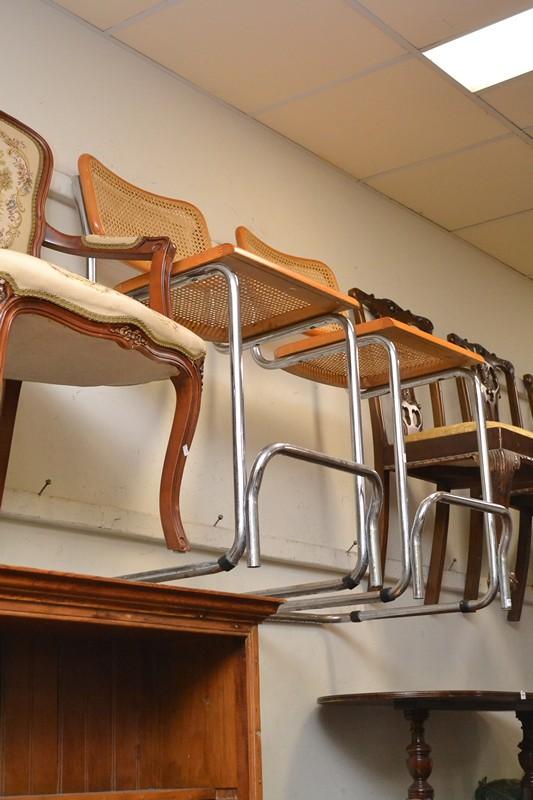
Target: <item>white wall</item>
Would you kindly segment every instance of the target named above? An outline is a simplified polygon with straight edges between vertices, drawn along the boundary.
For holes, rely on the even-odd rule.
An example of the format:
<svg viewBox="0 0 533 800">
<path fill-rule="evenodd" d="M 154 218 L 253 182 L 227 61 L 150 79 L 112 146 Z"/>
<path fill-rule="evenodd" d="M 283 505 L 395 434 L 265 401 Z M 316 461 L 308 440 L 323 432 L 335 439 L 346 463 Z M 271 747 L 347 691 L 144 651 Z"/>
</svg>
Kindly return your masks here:
<svg viewBox="0 0 533 800">
<path fill-rule="evenodd" d="M 57 171 L 72 176 L 79 152 L 90 151 L 123 176 L 151 190 L 188 199 L 203 208 L 214 240 L 232 240 L 234 226 L 244 223 L 279 248 L 323 259 L 334 267 L 344 288 L 354 285 L 395 298 L 433 319 L 439 332 L 458 331 L 514 359 L 519 375 L 533 366 L 529 348 L 533 283 L 387 200 L 260 125 L 202 95 L 145 60 L 39 0 L 20 0 L 2 5 L 2 59 L 6 75 L 0 95 L 2 107 L 42 133 L 54 148 Z M 528 687 L 529 607 L 521 625 L 509 626 L 496 606 L 469 619 L 455 617 L 375 623 L 333 629 L 265 627 L 261 636 L 265 800 L 400 796 L 407 786 L 403 749 L 408 740 L 404 723 L 391 713 L 318 712 L 315 697 L 333 692 L 444 688 L 520 689 Z M 114 391 L 25 386 L 9 475 L 0 556 L 5 562 L 113 574 L 173 562 L 160 543 L 157 516 L 157 483 L 171 412 L 171 391 L 163 385 Z M 235 591 L 314 577 L 319 573 L 288 565 L 284 557 L 312 564 L 319 553 L 332 568 L 348 561 L 342 552 L 350 541 L 351 489 L 348 480 L 321 476 L 313 468 L 278 465 L 268 478 L 262 507 L 267 553 L 279 559 L 253 574 L 244 569 L 195 583 Z M 266 442 L 285 438 L 340 454 L 349 453 L 344 393 L 304 384 L 287 375 L 265 373 L 246 362 L 249 453 Z M 210 349 L 206 366 L 206 389 L 198 433 L 190 457 L 184 490 L 184 514 L 195 542 L 205 546 L 228 537 L 232 526 L 227 361 Z M 470 797 L 477 778 L 517 773 L 514 749 L 519 733 L 512 718 L 465 715 L 455 738 L 445 717 L 434 716 L 430 737 L 436 749 L 435 789 L 454 797 Z M 77 222 L 71 210 L 52 202 L 50 218 L 74 230 Z M 53 483 L 39 500 L 37 494 L 47 477 Z M 459 570 L 464 564 L 464 549 L 456 546 Z M 101 277 L 112 283 L 114 268 L 106 268 Z M 214 535 L 212 525 L 220 512 L 225 516 Z"/>
</svg>

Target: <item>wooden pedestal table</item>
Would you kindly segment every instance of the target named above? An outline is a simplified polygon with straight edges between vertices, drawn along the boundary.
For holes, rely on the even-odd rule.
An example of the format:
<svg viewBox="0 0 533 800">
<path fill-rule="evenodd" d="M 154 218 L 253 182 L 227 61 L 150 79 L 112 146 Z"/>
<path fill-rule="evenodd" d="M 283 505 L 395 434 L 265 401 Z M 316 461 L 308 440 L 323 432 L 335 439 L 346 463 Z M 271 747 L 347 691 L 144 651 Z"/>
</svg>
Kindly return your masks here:
<svg viewBox="0 0 533 800">
<path fill-rule="evenodd" d="M 411 730 L 411 741 L 407 748 L 408 756 L 407 765 L 413 781 L 408 791 L 408 800 L 433 800 L 434 792 L 428 781 L 432 771 L 431 747 L 425 740 L 424 725 L 431 711 L 514 711 L 522 724 L 523 740 L 518 746 L 520 751 L 518 757 L 524 775 L 522 779 L 522 800 L 533 800 L 533 694 L 513 692 L 469 691 L 428 691 L 426 692 L 411 692 L 348 694 L 319 697 L 318 703 L 324 705 L 341 705 L 361 707 L 389 707 L 403 711 L 405 718 L 409 721 Z"/>
<path fill-rule="evenodd" d="M 257 624 L 278 609 L 279 601 L 266 598 L 4 567 L 0 569 L 0 798 L 24 800 L 102 800 L 261 800 L 260 738 Z"/>
</svg>

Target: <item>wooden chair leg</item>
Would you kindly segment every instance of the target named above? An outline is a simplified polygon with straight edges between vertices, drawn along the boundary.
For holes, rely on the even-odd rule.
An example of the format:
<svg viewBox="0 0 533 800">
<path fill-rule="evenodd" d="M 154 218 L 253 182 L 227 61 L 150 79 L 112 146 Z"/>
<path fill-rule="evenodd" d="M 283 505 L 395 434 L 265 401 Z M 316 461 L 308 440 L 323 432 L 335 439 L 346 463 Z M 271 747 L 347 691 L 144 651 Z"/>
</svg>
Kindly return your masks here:
<svg viewBox="0 0 533 800">
<path fill-rule="evenodd" d="M 440 503 L 436 505 L 434 530 L 430 562 L 424 602 L 427 605 L 436 604 L 439 602 L 443 576 L 448 534 L 450 506 L 444 503 Z M 449 487 L 439 484 L 437 484 L 437 491 L 450 491 Z"/>
<path fill-rule="evenodd" d="M 489 458 L 493 487 L 493 502 L 509 507 L 513 478 L 520 465 L 520 457 L 514 452 L 502 449 L 489 451 Z M 471 525 L 469 549 L 464 598 L 469 599 L 476 599 L 479 594 L 479 590 L 483 545 L 483 516 L 474 511 L 471 516 Z M 501 533 L 501 519 L 496 520 L 498 541 Z"/>
<path fill-rule="evenodd" d="M 385 575 L 388 545 L 389 526 L 390 518 L 390 504 L 391 482 L 391 473 L 388 471 L 382 475 L 383 485 L 383 506 L 382 510 L 380 535 L 381 549 L 380 553 L 381 561 L 382 574 Z"/>
<path fill-rule="evenodd" d="M 180 505 L 180 495 L 181 483 L 186 460 L 196 427 L 200 408 L 202 385 L 202 366 L 191 362 L 186 362 L 178 376 L 171 378 L 176 394 L 176 407 L 163 467 L 160 489 L 160 512 L 162 525 L 167 547 L 172 550 L 186 552 L 190 547 L 181 518 Z"/>
<path fill-rule="evenodd" d="M 0 403 L 0 505 L 1 507 L 7 473 L 16 415 L 22 382 L 17 380 L 4 380 L 2 386 L 2 393 Z"/>
<path fill-rule="evenodd" d="M 519 531 L 516 556 L 515 569 L 515 577 L 516 581 L 512 587 L 512 607 L 507 616 L 508 621 L 515 622 L 520 621 L 526 590 L 529 564 L 530 560 L 533 513 L 533 509 L 520 509 Z"/>
<path fill-rule="evenodd" d="M 464 599 L 469 600 L 477 599 L 479 592 L 479 587 L 481 574 L 484 537 L 484 521 L 483 514 L 476 511 L 472 511 L 470 517 L 469 541 L 464 594 Z M 471 496 L 477 498 L 481 496 L 480 491 L 471 491 Z"/>
</svg>

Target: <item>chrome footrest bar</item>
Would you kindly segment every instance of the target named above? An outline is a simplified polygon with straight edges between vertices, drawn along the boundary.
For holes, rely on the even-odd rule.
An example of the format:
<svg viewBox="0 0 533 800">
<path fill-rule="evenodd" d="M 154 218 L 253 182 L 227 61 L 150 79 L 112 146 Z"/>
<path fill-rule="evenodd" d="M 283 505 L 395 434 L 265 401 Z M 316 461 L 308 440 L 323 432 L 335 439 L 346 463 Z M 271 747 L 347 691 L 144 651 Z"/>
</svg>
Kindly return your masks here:
<svg viewBox="0 0 533 800">
<path fill-rule="evenodd" d="M 260 567 L 260 550 L 258 496 L 266 467 L 273 457 L 280 455 L 315 464 L 324 466 L 355 475 L 368 480 L 372 489 L 371 498 L 365 524 L 369 530 L 377 529 L 383 498 L 383 489 L 380 477 L 373 469 L 357 463 L 287 443 L 276 443 L 265 447 L 258 454 L 251 469 L 246 494 L 246 500 L 248 539 L 248 563 L 250 567 Z M 365 531 L 359 539 L 357 564 L 344 578 L 310 584 L 303 584 L 275 589 L 262 590 L 260 594 L 281 597 L 296 596 L 356 588 L 366 571 L 368 561 L 367 536 Z"/>
<path fill-rule="evenodd" d="M 425 521 L 429 510 L 438 503 L 470 508 L 485 514 L 501 516 L 503 521 L 503 533 L 498 547 L 495 530 L 489 530 L 488 554 L 489 572 L 489 583 L 487 591 L 482 597 L 476 600 L 464 601 L 466 611 L 476 611 L 492 602 L 500 586 L 501 605 L 504 610 L 511 608 L 510 581 L 507 563 L 507 555 L 511 538 L 512 524 L 510 511 L 503 506 L 478 499 L 454 495 L 442 491 L 436 492 L 424 499 L 417 509 L 412 528 L 412 557 L 413 563 L 422 563 L 421 546 L 421 537 Z M 422 600 L 424 595 L 423 586 L 419 586 L 420 591 Z"/>
<path fill-rule="evenodd" d="M 381 589 L 376 589 L 365 592 L 350 592 L 331 596 L 315 598 L 303 598 L 295 600 L 290 600 L 284 603 L 280 608 L 281 613 L 303 610 L 322 609 L 326 609 L 338 607 L 350 607 L 356 605 L 365 605 L 368 603 L 381 602 Z"/>
</svg>

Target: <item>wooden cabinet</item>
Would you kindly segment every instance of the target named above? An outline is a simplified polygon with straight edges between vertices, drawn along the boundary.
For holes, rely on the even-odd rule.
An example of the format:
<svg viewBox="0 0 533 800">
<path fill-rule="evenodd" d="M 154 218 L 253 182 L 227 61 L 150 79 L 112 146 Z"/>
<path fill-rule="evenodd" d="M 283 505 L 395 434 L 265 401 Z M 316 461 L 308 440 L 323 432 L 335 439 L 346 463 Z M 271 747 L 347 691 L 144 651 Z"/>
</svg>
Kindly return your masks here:
<svg viewBox="0 0 533 800">
<path fill-rule="evenodd" d="M 14 568 L 0 568 L 0 796 L 5 797 L 80 800 L 88 793 L 98 800 L 261 800 L 257 624 L 277 609 L 277 600 Z"/>
</svg>

